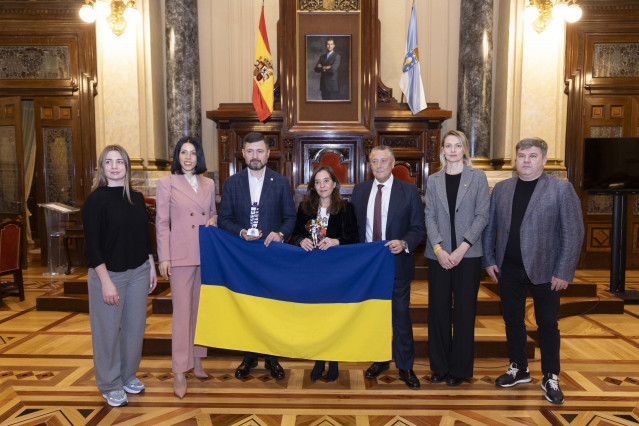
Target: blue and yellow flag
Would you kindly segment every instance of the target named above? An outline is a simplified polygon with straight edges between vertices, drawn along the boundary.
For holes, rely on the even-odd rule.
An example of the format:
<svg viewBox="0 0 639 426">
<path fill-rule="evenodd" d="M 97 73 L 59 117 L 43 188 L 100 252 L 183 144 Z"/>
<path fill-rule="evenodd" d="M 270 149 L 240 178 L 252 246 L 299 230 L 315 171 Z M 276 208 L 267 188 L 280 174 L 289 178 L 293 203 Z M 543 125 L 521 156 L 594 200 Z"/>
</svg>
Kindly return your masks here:
<svg viewBox="0 0 639 426">
<path fill-rule="evenodd" d="M 391 359 L 392 346 L 391 305 L 394 277 L 394 257 L 383 242 L 339 246 L 323 251 L 304 252 L 300 247 L 274 242 L 265 248 L 263 240 L 248 242 L 217 228 L 201 226 L 199 230 L 202 282 L 195 341 L 199 345 L 305 359 L 361 362 L 370 361 L 385 361 Z"/>
</svg>

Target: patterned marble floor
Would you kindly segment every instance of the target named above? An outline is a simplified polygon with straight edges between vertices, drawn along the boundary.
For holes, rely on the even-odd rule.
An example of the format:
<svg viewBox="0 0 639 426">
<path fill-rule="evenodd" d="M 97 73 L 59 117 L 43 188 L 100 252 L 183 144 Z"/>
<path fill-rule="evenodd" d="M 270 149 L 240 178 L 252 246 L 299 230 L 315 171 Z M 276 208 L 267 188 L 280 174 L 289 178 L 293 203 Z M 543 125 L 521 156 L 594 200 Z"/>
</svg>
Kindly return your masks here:
<svg viewBox="0 0 639 426">
<path fill-rule="evenodd" d="M 189 394 L 181 401 L 173 395 L 170 357 L 144 357 L 138 375 L 148 388 L 143 394 L 129 397 L 128 407 L 108 408 L 97 390 L 93 376 L 91 340 L 87 313 L 35 311 L 35 298 L 61 286 L 61 282 L 86 279 L 86 271 L 79 271 L 60 280 L 42 276 L 42 268 L 32 268 L 25 273 L 27 298 L 23 303 L 12 297 L 4 299 L 6 306 L 0 309 L 0 425 L 174 425 L 380 425 L 633 425 L 639 424 L 639 305 L 626 305 L 622 315 L 575 315 L 560 320 L 562 369 L 560 383 L 566 395 L 565 405 L 555 406 L 546 402 L 540 389 L 540 365 L 538 351 L 530 366 L 534 382 L 507 390 L 494 387 L 494 379 L 505 371 L 508 359 L 477 359 L 473 379 L 456 388 L 429 383 L 430 372 L 426 353 L 418 354 L 415 370 L 422 383 L 421 391 L 409 391 L 398 378 L 396 370 L 391 369 L 376 380 L 364 379 L 365 364 L 340 363 L 340 378 L 335 382 L 310 382 L 311 361 L 282 360 L 287 377 L 279 382 L 268 376 L 261 363 L 245 381 L 232 377 L 238 358 L 209 358 L 203 364 L 212 377 L 204 380 L 188 375 Z M 162 335 L 170 331 L 170 315 L 151 314 L 147 321 L 147 334 Z M 607 288 L 608 272 L 578 271 L 577 281 L 601 283 L 601 292 Z M 499 317 L 481 317 L 482 326 L 503 333 L 503 323 Z M 639 273 L 629 271 L 626 288 L 639 290 Z M 416 286 L 412 296 L 415 302 L 426 297 L 424 286 Z M 526 321 L 534 321 L 531 313 Z"/>
</svg>

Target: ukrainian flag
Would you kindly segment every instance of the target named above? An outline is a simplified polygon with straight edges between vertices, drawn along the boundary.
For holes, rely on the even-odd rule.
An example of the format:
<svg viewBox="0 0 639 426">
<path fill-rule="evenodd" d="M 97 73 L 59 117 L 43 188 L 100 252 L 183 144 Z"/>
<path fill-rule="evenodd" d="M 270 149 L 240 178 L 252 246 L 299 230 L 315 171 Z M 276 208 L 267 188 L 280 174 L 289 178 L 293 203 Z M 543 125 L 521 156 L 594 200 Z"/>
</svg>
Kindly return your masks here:
<svg viewBox="0 0 639 426">
<path fill-rule="evenodd" d="M 195 339 L 195 344 L 295 358 L 358 362 L 390 360 L 392 355 L 391 303 L 394 278 L 394 257 L 383 242 L 339 246 L 323 251 L 304 252 L 300 247 L 274 242 L 265 248 L 263 241 L 247 242 L 218 228 L 201 226 L 199 230 L 202 282 Z"/>
</svg>

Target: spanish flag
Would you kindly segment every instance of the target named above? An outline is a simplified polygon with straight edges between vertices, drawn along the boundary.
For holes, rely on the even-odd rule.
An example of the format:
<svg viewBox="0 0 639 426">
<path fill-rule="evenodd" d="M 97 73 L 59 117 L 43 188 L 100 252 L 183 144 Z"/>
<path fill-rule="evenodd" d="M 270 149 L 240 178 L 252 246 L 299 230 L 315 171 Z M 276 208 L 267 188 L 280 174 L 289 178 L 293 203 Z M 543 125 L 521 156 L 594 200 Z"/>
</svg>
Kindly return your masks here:
<svg viewBox="0 0 639 426">
<path fill-rule="evenodd" d="M 274 74 L 269 44 L 266 29 L 264 17 L 264 6 L 262 6 L 255 52 L 255 58 L 253 74 L 253 90 L 252 101 L 259 120 L 264 121 L 272 114 L 274 99 Z"/>
<path fill-rule="evenodd" d="M 394 257 L 382 242 L 340 246 L 307 252 L 299 247 L 275 242 L 265 248 L 263 240 L 247 242 L 219 228 L 201 226 L 199 230 L 202 281 L 195 338 L 195 344 L 293 358 L 361 362 L 390 360 L 392 355 L 392 310 L 391 305 L 394 277 Z"/>
</svg>

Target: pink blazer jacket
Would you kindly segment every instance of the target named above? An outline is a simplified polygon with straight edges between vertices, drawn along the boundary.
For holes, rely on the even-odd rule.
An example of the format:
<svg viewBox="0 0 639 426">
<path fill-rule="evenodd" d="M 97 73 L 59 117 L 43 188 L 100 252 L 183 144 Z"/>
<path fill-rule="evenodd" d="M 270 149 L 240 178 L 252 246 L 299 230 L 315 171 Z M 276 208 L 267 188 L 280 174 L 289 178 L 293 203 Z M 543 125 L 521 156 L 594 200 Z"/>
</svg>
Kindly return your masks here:
<svg viewBox="0 0 639 426">
<path fill-rule="evenodd" d="M 199 225 L 205 225 L 207 220 L 212 216 L 216 215 L 215 196 L 215 183 L 211 179 L 198 175 L 198 189 L 197 194 L 187 181 L 185 176 L 175 174 L 158 180 L 156 192 L 156 233 L 158 260 L 163 261 L 169 260 L 172 266 L 181 266 L 200 265 L 199 238 Z"/>
</svg>

